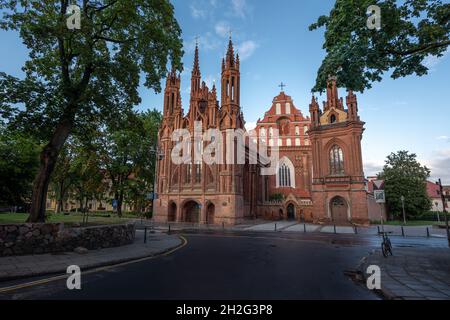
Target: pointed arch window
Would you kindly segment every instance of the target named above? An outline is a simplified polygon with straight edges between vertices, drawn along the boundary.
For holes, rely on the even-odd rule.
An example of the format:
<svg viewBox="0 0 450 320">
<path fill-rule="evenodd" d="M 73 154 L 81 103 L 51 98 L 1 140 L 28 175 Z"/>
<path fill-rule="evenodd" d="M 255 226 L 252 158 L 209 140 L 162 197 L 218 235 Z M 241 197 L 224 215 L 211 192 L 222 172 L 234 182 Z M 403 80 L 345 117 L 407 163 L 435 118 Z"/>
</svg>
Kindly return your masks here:
<svg viewBox="0 0 450 320">
<path fill-rule="evenodd" d="M 288 187 L 295 188 L 295 169 L 292 163 L 287 157 L 283 157 L 280 161 L 280 163 L 278 168 L 276 180 L 277 182 L 277 188 L 284 188 Z"/>
<path fill-rule="evenodd" d="M 330 173 L 333 175 L 340 175 L 344 174 L 344 163 L 343 152 L 341 148 L 337 145 L 334 145 L 330 150 Z"/>
<path fill-rule="evenodd" d="M 282 164 L 279 169 L 278 175 L 279 183 L 279 187 L 291 187 L 291 174 L 290 169 L 286 164 Z"/>
<path fill-rule="evenodd" d="M 333 114 L 332 116 L 331 114 L 330 121 L 331 124 L 336 123 L 336 119 L 337 121 L 336 116 L 336 115 Z"/>
</svg>

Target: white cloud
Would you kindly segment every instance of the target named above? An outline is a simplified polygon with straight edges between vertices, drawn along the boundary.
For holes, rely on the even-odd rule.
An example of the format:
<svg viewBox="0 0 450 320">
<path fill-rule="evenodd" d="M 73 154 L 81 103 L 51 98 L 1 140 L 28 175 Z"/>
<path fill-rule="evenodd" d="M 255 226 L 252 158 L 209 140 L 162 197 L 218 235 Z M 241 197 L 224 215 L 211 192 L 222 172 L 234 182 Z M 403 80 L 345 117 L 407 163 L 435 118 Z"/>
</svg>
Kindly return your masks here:
<svg viewBox="0 0 450 320">
<path fill-rule="evenodd" d="M 375 176 L 383 170 L 384 163 L 381 163 L 373 161 L 364 161 L 364 172 L 366 176 Z"/>
<path fill-rule="evenodd" d="M 207 17 L 206 16 L 206 11 L 202 9 L 200 9 L 194 4 L 193 3 L 190 7 L 192 17 L 196 19 L 203 18 Z"/>
<path fill-rule="evenodd" d="M 248 7 L 246 1 L 247 0 L 231 0 L 233 10 L 233 14 L 241 18 L 245 18 Z"/>
<path fill-rule="evenodd" d="M 204 35 L 199 37 L 198 40 L 198 46 L 199 44 L 200 51 L 205 51 L 214 50 L 218 48 L 220 48 L 218 47 L 224 44 L 221 42 L 209 32 Z M 186 51 L 190 53 L 194 52 L 195 47 L 197 39 L 193 38 L 193 39 L 184 42 L 184 47 Z"/>
<path fill-rule="evenodd" d="M 228 23 L 221 21 L 223 22 L 218 22 L 215 26 L 215 30 L 216 34 L 217 34 L 222 37 L 226 37 L 229 35 L 230 27 Z"/>
<path fill-rule="evenodd" d="M 431 56 L 433 55 L 428 55 L 423 61 L 423 65 L 429 69 L 431 71 L 435 71 L 438 64 L 450 53 L 450 49 L 447 49 L 443 54 L 441 57 Z"/>
<path fill-rule="evenodd" d="M 436 137 L 437 140 L 442 140 L 448 142 L 450 142 L 450 137 L 445 135 L 440 136 Z"/>
<path fill-rule="evenodd" d="M 256 122 L 246 122 L 245 127 L 247 131 L 250 131 L 256 128 Z"/>
<path fill-rule="evenodd" d="M 254 41 L 249 40 L 242 43 L 238 46 L 238 52 L 241 60 L 244 60 L 250 57 L 254 53 L 258 46 Z"/>
<path fill-rule="evenodd" d="M 438 151 L 432 153 L 433 158 L 426 160 L 420 162 L 424 164 L 431 170 L 431 179 L 432 181 L 436 180 L 440 178 L 442 179 L 443 184 L 450 185 L 450 149 L 446 149 Z"/>
<path fill-rule="evenodd" d="M 403 106 L 408 105 L 408 102 L 404 101 L 403 101 L 397 100 L 399 101 L 396 101 L 395 100 L 394 105 L 399 106 Z"/>
</svg>

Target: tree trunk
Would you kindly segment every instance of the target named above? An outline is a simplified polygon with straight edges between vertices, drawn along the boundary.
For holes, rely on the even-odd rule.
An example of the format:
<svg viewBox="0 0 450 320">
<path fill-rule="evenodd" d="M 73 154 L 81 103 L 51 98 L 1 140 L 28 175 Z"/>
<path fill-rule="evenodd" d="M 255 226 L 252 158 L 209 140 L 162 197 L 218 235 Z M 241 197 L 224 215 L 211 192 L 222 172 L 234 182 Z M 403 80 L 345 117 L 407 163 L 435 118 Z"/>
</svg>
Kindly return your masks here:
<svg viewBox="0 0 450 320">
<path fill-rule="evenodd" d="M 118 217 L 122 218 L 122 210 L 123 196 L 124 198 L 123 192 L 120 192 L 119 195 L 118 199 L 117 208 Z"/>
<path fill-rule="evenodd" d="M 63 201 L 60 197 L 60 199 L 58 199 L 56 210 L 56 213 L 61 213 L 63 209 Z"/>
<path fill-rule="evenodd" d="M 54 169 L 60 152 L 71 131 L 73 121 L 67 120 L 63 120 L 58 126 L 53 135 L 49 143 L 44 148 L 40 156 L 40 167 L 34 182 L 31 202 L 30 215 L 27 222 L 45 222 L 46 201 L 50 177 Z"/>
</svg>

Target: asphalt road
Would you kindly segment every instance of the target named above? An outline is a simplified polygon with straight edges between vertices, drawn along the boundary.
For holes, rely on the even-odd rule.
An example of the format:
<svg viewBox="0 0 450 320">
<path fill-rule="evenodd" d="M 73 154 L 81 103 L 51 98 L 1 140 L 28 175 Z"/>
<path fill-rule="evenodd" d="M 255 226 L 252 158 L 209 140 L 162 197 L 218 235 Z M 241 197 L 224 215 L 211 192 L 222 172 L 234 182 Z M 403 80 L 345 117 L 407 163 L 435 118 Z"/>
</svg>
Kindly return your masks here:
<svg viewBox="0 0 450 320">
<path fill-rule="evenodd" d="M 379 299 L 376 295 L 360 285 L 353 282 L 343 271 L 355 269 L 361 258 L 372 249 L 372 244 L 366 241 L 352 246 L 344 238 L 333 241 L 330 237 L 321 240 L 305 238 L 287 237 L 261 233 L 257 235 L 211 234 L 193 234 L 185 235 L 188 242 L 186 246 L 170 255 L 82 276 L 82 289 L 69 291 L 66 287 L 65 279 L 0 295 L 1 299 L 184 299 L 344 299 Z"/>
<path fill-rule="evenodd" d="M 344 271 L 354 271 L 360 259 L 379 246 L 380 238 L 349 235 L 269 233 L 213 233 L 191 232 L 184 235 L 187 240 L 187 245 L 172 254 L 154 259 L 82 275 L 82 290 L 67 290 L 66 280 L 59 280 L 6 293 L 0 294 L 0 299 L 150 299 L 154 300 L 241 299 L 263 300 L 268 299 L 380 299 L 360 284 L 355 283 L 346 275 Z M 439 246 L 446 245 L 445 241 L 439 240 L 397 237 L 392 239 L 394 250 L 396 246 Z M 7 284 L 2 283 L 0 287 L 28 282 L 37 279 L 23 279 Z"/>
</svg>

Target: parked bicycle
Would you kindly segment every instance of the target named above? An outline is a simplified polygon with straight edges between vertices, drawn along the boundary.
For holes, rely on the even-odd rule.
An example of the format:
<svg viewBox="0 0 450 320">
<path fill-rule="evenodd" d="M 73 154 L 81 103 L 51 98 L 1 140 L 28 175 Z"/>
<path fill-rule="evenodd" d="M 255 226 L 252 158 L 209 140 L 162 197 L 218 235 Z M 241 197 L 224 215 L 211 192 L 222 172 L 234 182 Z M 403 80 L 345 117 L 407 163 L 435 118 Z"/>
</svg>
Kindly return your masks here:
<svg viewBox="0 0 450 320">
<path fill-rule="evenodd" d="M 392 245 L 390 240 L 388 236 L 388 234 L 390 234 L 393 232 L 379 232 L 380 235 L 382 235 L 383 239 L 381 246 L 382 252 L 384 257 L 388 257 L 388 255 L 393 255 L 392 249 Z"/>
</svg>

